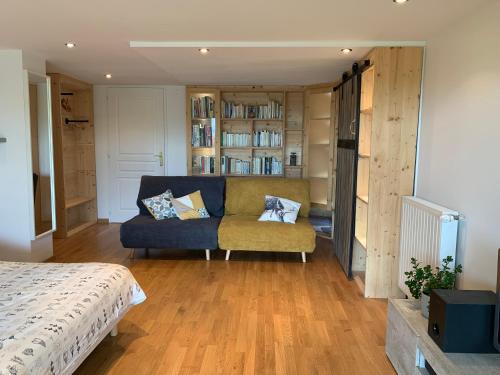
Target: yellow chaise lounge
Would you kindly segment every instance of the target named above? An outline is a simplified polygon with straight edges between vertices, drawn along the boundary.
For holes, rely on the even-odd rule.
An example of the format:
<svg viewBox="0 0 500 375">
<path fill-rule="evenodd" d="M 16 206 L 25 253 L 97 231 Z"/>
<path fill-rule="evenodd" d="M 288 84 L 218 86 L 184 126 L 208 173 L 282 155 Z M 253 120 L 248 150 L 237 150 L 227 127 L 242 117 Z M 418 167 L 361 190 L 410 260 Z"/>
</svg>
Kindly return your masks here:
<svg viewBox="0 0 500 375">
<path fill-rule="evenodd" d="M 310 206 L 309 189 L 309 181 L 301 179 L 269 178 L 241 178 L 235 177 L 226 179 L 226 189 L 225 214 L 218 229 L 219 248 L 226 250 L 226 260 L 229 260 L 231 251 L 261 251 L 284 252 L 300 252 L 304 263 L 306 259 L 306 253 L 312 253 L 315 248 L 315 231 L 308 219 Z M 257 220 L 264 211 L 266 194 L 292 200 L 301 203 L 299 214 L 295 224 L 276 222 L 261 222 Z"/>
</svg>

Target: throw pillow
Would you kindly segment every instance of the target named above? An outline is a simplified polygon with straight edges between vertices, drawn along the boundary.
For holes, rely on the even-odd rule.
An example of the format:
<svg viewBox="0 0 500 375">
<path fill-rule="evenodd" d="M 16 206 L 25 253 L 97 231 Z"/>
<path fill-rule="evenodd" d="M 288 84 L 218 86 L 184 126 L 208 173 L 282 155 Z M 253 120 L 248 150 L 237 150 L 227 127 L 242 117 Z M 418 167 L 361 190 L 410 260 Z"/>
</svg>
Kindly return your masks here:
<svg viewBox="0 0 500 375">
<path fill-rule="evenodd" d="M 261 221 L 271 221 L 295 224 L 299 211 L 301 204 L 297 202 L 284 198 L 266 195 L 265 200 L 265 210 L 258 220 Z"/>
<path fill-rule="evenodd" d="M 205 207 L 200 191 L 195 192 L 179 198 L 175 198 L 171 201 L 174 207 L 177 215 L 181 220 L 194 219 L 206 218 L 211 217 Z"/>
<path fill-rule="evenodd" d="M 143 199 L 142 201 L 145 206 L 151 214 L 156 220 L 162 220 L 168 218 L 172 218 L 176 217 L 176 213 L 172 203 L 173 195 L 170 188 L 163 193 L 157 196 L 149 198 Z"/>
</svg>

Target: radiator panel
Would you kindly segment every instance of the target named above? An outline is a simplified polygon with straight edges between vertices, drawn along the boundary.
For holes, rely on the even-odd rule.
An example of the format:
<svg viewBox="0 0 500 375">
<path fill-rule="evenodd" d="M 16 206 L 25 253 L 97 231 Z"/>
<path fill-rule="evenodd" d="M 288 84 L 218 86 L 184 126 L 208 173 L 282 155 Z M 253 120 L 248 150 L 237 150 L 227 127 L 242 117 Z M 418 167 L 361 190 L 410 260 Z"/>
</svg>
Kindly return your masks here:
<svg viewBox="0 0 500 375">
<path fill-rule="evenodd" d="M 434 267 L 440 266 L 442 259 L 448 256 L 452 256 L 456 260 L 456 252 L 458 228 L 458 212 L 435 204 L 416 197 L 402 197 L 400 244 L 399 271 L 398 284 L 400 288 L 407 296 L 411 296 L 405 282 L 406 278 L 404 273 L 410 270 L 411 266 L 410 262 L 412 257 L 416 258 L 423 266 L 429 264 Z"/>
</svg>

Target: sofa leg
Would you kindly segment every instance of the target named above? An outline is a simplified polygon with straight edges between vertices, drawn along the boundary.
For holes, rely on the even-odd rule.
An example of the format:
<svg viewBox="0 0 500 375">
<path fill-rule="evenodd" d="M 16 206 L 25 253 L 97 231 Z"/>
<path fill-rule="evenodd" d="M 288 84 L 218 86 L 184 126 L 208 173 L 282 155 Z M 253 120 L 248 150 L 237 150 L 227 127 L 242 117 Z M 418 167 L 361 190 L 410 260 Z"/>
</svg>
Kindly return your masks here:
<svg viewBox="0 0 500 375">
<path fill-rule="evenodd" d="M 305 263 L 306 263 L 306 254 L 305 252 L 301 252 L 302 258 L 302 262 Z"/>
<path fill-rule="evenodd" d="M 149 252 L 149 248 L 145 248 L 145 254 L 146 258 L 149 258 L 149 254 L 150 256 Z"/>
<path fill-rule="evenodd" d="M 118 335 L 118 324 L 116 324 L 112 329 L 110 332 L 110 336 L 114 337 Z"/>
<path fill-rule="evenodd" d="M 135 250 L 137 249 L 133 248 L 132 249 L 130 253 L 129 258 L 129 259 L 133 260 L 135 257 Z"/>
<path fill-rule="evenodd" d="M 210 250 L 206 249 L 205 252 L 206 256 L 206 260 L 209 261 L 210 261 Z"/>
<path fill-rule="evenodd" d="M 230 250 L 226 250 L 226 254 L 225 259 L 227 261 L 229 260 L 231 251 Z"/>
</svg>

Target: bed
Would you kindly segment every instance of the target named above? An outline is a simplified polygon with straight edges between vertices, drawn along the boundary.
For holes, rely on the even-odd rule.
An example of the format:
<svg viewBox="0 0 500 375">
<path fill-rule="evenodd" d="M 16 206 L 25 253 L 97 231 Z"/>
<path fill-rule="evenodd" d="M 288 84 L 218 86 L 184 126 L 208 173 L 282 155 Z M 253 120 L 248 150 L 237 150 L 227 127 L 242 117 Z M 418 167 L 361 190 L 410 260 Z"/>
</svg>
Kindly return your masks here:
<svg viewBox="0 0 500 375">
<path fill-rule="evenodd" d="M 144 301 L 146 296 L 128 269 L 122 266 L 112 264 L 92 263 L 64 264 L 0 262 L 0 375 L 9 374 L 72 374 L 107 334 L 116 334 L 117 323 L 131 307 Z"/>
</svg>

